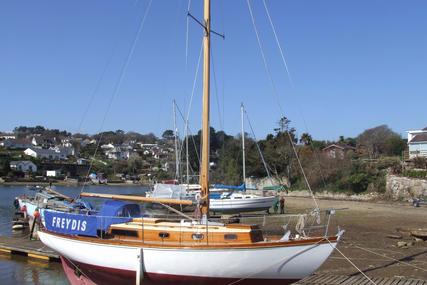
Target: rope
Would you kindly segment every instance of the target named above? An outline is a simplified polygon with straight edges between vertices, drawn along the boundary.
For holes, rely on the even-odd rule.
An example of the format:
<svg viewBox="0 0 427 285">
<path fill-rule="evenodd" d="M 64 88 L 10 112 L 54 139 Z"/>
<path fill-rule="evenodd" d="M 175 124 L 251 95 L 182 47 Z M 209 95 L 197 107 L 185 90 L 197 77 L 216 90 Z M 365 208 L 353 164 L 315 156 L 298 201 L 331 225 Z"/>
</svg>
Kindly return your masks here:
<svg viewBox="0 0 427 285">
<path fill-rule="evenodd" d="M 118 93 L 127 70 L 129 64 L 131 60 L 135 50 L 136 44 L 138 41 L 143 30 L 146 19 L 151 7 L 152 0 L 150 0 L 148 4 L 145 12 L 140 22 L 139 27 L 127 56 L 126 60 L 121 69 L 118 81 L 117 81 L 113 92 L 109 100 L 107 108 L 102 120 L 98 133 L 103 129 L 107 116 L 111 108 L 114 99 Z M 89 166 L 87 174 L 85 183 L 83 183 L 80 193 L 84 190 L 89 175 L 92 169 L 94 161 L 100 145 L 103 136 L 102 132 L 96 146 L 93 157 Z"/>
<path fill-rule="evenodd" d="M 375 255 L 380 256 L 393 261 L 415 268 L 422 271 L 427 272 L 427 269 L 416 266 L 406 262 L 402 261 L 399 260 L 388 256 L 383 254 L 377 253 L 373 251 L 366 248 L 361 247 L 356 245 L 353 245 L 354 247 L 359 249 L 370 253 Z"/>
<path fill-rule="evenodd" d="M 303 253 L 310 250 L 315 247 L 317 247 L 320 242 L 324 241 L 324 239 L 321 239 L 310 247 L 302 250 L 292 256 L 283 258 L 277 262 L 265 267 L 257 272 L 250 274 L 244 277 L 232 282 L 227 284 L 228 285 L 233 285 L 238 283 L 249 278 L 258 274 L 266 270 L 271 267 L 281 263 L 285 263 L 290 260 L 296 256 L 298 256 Z"/>
<path fill-rule="evenodd" d="M 247 2 L 252 22 L 255 33 L 262 58 L 263 59 L 264 67 L 268 76 L 273 90 L 273 94 L 275 95 L 277 102 L 279 108 L 281 113 L 284 114 L 284 110 L 281 105 L 276 86 L 273 80 L 272 75 L 267 62 L 261 41 L 258 30 L 256 25 L 255 20 L 250 2 L 250 0 L 247 0 Z M 318 210 L 319 208 L 318 204 L 304 170 L 295 147 L 295 145 L 289 132 L 287 132 L 292 149 L 298 162 L 300 168 L 306 183 L 315 205 Z"/>
<path fill-rule="evenodd" d="M 355 268 L 369 281 L 369 283 L 376 285 L 378 285 L 370 278 L 360 269 L 346 256 L 337 248 L 339 247 L 334 247 L 328 238 L 325 238 L 328 242 L 332 248 L 333 248 L 340 253 L 343 257 L 345 259 Z"/>
</svg>

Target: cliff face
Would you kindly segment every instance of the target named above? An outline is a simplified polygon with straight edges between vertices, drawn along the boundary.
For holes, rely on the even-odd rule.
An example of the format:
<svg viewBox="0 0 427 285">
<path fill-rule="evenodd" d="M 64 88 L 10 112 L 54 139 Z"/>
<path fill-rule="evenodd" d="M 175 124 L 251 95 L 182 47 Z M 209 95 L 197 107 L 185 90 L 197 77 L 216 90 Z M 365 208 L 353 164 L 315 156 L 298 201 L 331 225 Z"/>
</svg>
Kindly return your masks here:
<svg viewBox="0 0 427 285">
<path fill-rule="evenodd" d="M 423 196 L 427 196 L 427 180 L 403 177 L 392 175 L 387 175 L 386 182 L 386 189 L 387 193 L 391 196 L 393 200 L 406 200 Z"/>
</svg>

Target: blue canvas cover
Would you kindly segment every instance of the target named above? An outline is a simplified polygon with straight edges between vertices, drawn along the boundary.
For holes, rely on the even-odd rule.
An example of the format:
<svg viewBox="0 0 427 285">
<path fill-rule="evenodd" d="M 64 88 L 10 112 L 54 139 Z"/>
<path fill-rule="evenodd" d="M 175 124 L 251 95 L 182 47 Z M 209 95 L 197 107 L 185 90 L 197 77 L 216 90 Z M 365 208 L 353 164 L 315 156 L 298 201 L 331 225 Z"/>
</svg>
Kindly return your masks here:
<svg viewBox="0 0 427 285">
<path fill-rule="evenodd" d="M 121 201 L 111 200 L 107 200 L 103 205 L 102 209 L 100 211 L 97 216 L 97 228 L 106 232 L 111 224 L 123 223 L 131 221 L 135 217 L 140 217 L 141 215 L 140 208 L 138 204 L 132 204 Z"/>
<path fill-rule="evenodd" d="M 97 236 L 97 220 L 96 216 L 94 216 L 83 214 L 68 213 L 57 211 L 52 210 L 44 209 L 43 213 L 46 227 L 49 231 L 66 234 L 77 235 L 93 236 Z"/>
<path fill-rule="evenodd" d="M 235 186 L 220 184 L 214 184 L 213 187 L 219 189 L 225 189 L 241 191 L 245 191 L 246 190 L 246 186 L 243 182 L 243 184 L 239 186 Z"/>
</svg>

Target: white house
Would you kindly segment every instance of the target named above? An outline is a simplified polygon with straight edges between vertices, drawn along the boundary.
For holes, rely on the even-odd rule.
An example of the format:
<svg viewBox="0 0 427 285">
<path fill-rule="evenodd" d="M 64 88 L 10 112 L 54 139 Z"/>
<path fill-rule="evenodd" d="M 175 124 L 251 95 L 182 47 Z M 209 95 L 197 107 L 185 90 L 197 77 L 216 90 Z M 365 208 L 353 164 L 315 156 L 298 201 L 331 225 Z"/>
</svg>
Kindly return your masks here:
<svg viewBox="0 0 427 285">
<path fill-rule="evenodd" d="M 60 170 L 47 170 L 46 172 L 46 176 L 49 177 L 57 177 L 61 175 L 61 174 Z"/>
<path fill-rule="evenodd" d="M 29 161 L 11 161 L 10 163 L 10 167 L 12 170 L 26 172 L 35 172 L 37 171 L 37 167 L 33 162 Z"/>
<path fill-rule="evenodd" d="M 52 149 L 46 149 L 38 148 L 30 147 L 32 148 L 27 148 L 24 152 L 25 155 L 31 156 L 35 158 L 45 159 L 54 160 L 66 160 L 67 156 L 63 153 L 61 151 L 57 151 Z"/>
<path fill-rule="evenodd" d="M 125 149 L 121 149 L 120 147 L 114 147 L 114 148 L 106 150 L 105 153 L 105 154 L 109 159 L 120 160 L 125 160 L 129 159 L 130 155 L 130 151 Z"/>
<path fill-rule="evenodd" d="M 16 139 L 16 135 L 11 133 L 1 133 L 0 136 L 0 140 L 15 139 Z"/>
<path fill-rule="evenodd" d="M 416 157 L 427 157 L 427 127 L 421 130 L 416 130 L 408 131 L 408 140 L 409 154 L 409 158 L 412 159 Z"/>
</svg>

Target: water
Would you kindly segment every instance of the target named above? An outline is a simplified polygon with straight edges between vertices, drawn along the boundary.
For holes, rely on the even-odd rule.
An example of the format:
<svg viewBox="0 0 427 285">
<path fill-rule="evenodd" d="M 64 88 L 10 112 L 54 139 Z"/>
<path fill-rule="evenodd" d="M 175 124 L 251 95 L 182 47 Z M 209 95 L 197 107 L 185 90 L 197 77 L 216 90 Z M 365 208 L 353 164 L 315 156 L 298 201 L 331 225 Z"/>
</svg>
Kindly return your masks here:
<svg viewBox="0 0 427 285">
<path fill-rule="evenodd" d="M 35 260 L 19 256 L 13 256 L 0 253 L 0 284 L 4 285 L 11 284 L 19 285 L 24 284 L 46 285 L 55 284 L 61 285 L 69 284 L 64 274 L 60 263 Z M 13 204 L 15 197 L 25 194 L 33 196 L 35 192 L 24 186 L 0 186 L 0 235 L 7 236 L 13 236 L 17 238 L 27 239 L 28 233 L 16 232 L 12 232 L 11 228 L 12 224 L 12 218 L 15 211 Z M 85 192 L 92 192 L 116 194 L 140 194 L 145 192 L 146 188 L 133 186 L 89 186 L 85 187 Z M 71 197 L 76 197 L 81 190 L 81 187 L 76 187 L 56 186 L 55 190 Z M 92 203 L 96 204 L 96 200 L 92 199 Z"/>
</svg>

